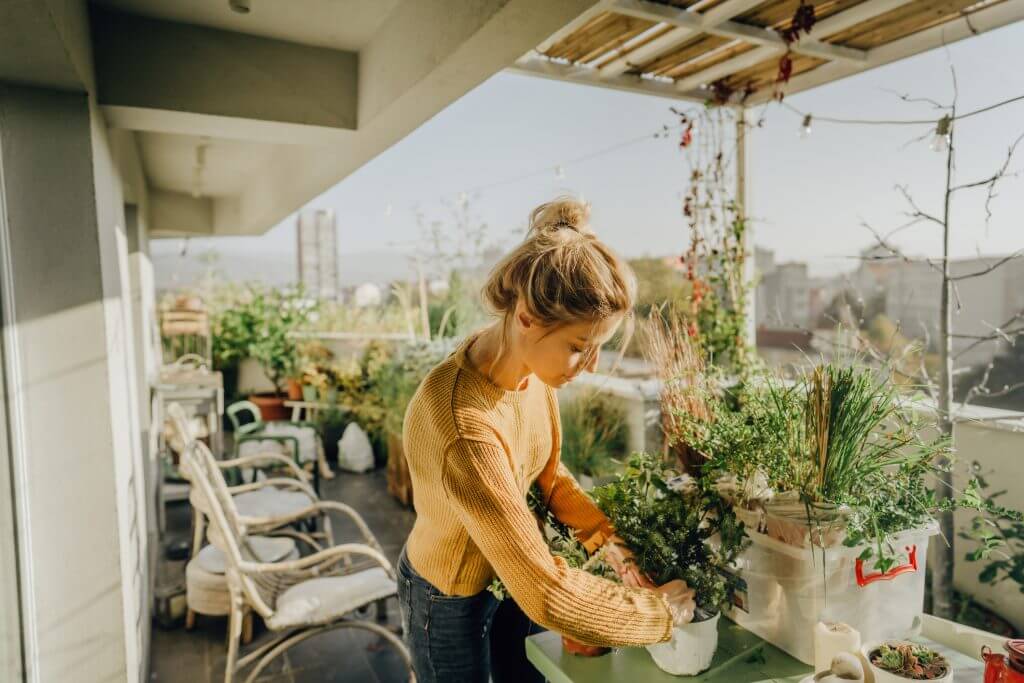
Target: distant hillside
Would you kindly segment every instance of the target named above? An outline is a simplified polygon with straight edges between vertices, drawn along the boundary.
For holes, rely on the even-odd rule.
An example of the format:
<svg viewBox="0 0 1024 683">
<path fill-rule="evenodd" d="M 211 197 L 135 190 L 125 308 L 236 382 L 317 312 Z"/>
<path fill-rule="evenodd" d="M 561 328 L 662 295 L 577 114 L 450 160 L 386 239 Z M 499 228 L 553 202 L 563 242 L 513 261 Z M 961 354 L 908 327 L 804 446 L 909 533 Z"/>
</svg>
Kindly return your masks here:
<svg viewBox="0 0 1024 683">
<path fill-rule="evenodd" d="M 260 281 L 269 285 L 278 286 L 295 282 L 297 278 L 297 258 L 293 249 L 282 253 L 244 247 L 218 250 L 216 258 L 211 259 L 209 251 L 194 253 L 190 252 L 183 258 L 178 250 L 179 240 L 154 242 L 152 252 L 155 275 L 155 285 L 158 290 L 166 290 L 194 284 L 211 268 L 222 273 L 225 281 Z M 398 250 L 377 250 L 339 255 L 339 285 L 344 288 L 366 282 L 385 283 L 398 279 L 413 277 L 413 271 L 406 255 Z"/>
</svg>

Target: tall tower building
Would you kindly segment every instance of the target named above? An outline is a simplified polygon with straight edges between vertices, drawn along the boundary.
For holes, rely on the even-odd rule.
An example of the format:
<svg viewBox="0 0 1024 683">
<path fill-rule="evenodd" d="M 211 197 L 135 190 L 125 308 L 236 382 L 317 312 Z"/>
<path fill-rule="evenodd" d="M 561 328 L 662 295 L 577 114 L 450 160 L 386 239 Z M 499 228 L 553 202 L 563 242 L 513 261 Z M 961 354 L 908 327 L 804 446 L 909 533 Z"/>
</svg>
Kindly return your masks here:
<svg viewBox="0 0 1024 683">
<path fill-rule="evenodd" d="M 338 296 L 338 267 L 336 227 L 334 211 L 327 209 L 303 210 L 297 217 L 298 265 L 299 281 L 309 295 L 323 299 L 336 300 Z"/>
</svg>

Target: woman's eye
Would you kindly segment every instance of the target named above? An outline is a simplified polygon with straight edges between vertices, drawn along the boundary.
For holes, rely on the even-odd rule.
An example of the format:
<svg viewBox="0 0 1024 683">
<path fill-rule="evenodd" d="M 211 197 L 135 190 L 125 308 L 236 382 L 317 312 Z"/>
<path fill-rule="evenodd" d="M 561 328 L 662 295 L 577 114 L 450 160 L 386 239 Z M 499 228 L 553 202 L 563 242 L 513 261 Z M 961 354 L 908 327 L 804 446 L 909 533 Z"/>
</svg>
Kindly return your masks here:
<svg viewBox="0 0 1024 683">
<path fill-rule="evenodd" d="M 583 353 L 584 349 L 578 347 L 574 345 L 571 345 L 571 350 L 575 353 L 580 354 L 578 353 Z"/>
</svg>

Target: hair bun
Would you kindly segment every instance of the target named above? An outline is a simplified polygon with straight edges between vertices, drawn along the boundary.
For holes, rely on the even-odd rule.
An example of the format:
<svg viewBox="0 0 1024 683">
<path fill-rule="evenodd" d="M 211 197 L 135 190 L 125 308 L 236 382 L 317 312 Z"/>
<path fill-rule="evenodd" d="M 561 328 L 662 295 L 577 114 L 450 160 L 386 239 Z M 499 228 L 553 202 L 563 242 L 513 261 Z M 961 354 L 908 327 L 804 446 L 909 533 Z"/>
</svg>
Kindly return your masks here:
<svg viewBox="0 0 1024 683">
<path fill-rule="evenodd" d="M 589 206 L 577 200 L 568 197 L 564 197 L 542 205 L 533 210 L 530 217 L 530 232 L 555 232 L 569 230 L 584 235 L 594 235 L 589 225 Z"/>
</svg>

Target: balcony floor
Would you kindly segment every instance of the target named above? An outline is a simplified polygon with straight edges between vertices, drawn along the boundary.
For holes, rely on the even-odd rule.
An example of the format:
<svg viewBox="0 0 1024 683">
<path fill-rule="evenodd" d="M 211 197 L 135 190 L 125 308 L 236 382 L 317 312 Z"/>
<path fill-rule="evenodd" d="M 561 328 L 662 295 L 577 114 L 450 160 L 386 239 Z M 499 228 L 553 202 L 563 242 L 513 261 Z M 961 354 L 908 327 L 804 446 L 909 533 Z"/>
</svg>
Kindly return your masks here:
<svg viewBox="0 0 1024 683">
<path fill-rule="evenodd" d="M 407 680 L 407 675 L 398 655 L 377 636 L 351 628 L 321 635 L 298 645 L 276 660 L 258 680 L 262 682 L 287 683 L 387 683 Z M 185 631 L 183 626 L 168 630 L 154 624 L 152 635 L 152 681 L 162 683 L 210 683 L 222 681 L 226 651 L 226 618 L 200 617 L 194 631 Z M 341 501 L 353 506 L 361 513 L 381 543 L 387 557 L 395 563 L 415 517 L 413 511 L 402 508 L 387 492 L 384 467 L 366 474 L 337 473 L 335 479 L 322 482 L 321 492 L 324 499 Z M 168 535 L 188 537 L 189 512 L 187 503 L 177 503 L 168 508 Z M 336 539 L 357 538 L 359 532 L 346 520 L 336 516 L 332 518 Z M 388 600 L 388 621 L 395 625 L 400 620 L 396 600 Z M 269 635 L 257 618 L 255 643 Z M 183 567 L 179 564 L 164 569 L 183 573 Z"/>
</svg>

